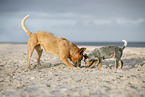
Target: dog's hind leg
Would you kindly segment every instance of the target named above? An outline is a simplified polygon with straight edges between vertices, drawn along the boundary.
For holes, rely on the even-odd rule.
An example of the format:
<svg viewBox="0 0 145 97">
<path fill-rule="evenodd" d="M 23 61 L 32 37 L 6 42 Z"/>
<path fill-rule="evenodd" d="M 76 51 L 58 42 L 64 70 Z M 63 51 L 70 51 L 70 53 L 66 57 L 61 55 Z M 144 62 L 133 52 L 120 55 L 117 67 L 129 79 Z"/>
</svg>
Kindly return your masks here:
<svg viewBox="0 0 145 97">
<path fill-rule="evenodd" d="M 102 61 L 99 59 L 98 68 L 99 70 L 101 67 Z"/>
<path fill-rule="evenodd" d="M 28 43 L 28 50 L 27 63 L 28 68 L 31 69 L 30 62 L 31 57 L 35 47 L 37 44 L 37 40 L 33 39 L 34 38 L 29 38 Z"/>
<path fill-rule="evenodd" d="M 123 61 L 121 60 L 119 60 L 120 66 L 121 69 L 123 66 Z"/>
<path fill-rule="evenodd" d="M 118 61 L 119 60 L 115 59 L 115 68 L 118 68 Z"/>
<path fill-rule="evenodd" d="M 34 50 L 34 48 L 32 48 L 28 47 L 28 52 L 27 61 L 27 65 L 29 69 L 31 69 L 30 62 L 31 57 Z"/>
<path fill-rule="evenodd" d="M 42 54 L 43 50 L 44 49 L 41 49 L 40 43 L 39 45 L 35 46 L 35 48 L 37 52 L 37 57 L 36 61 L 37 59 L 37 63 L 40 67 L 41 66 L 40 62 L 40 58 Z"/>
<path fill-rule="evenodd" d="M 120 51 L 119 50 L 115 50 L 114 54 L 115 62 L 115 68 L 118 68 L 118 63 L 122 55 Z"/>
</svg>

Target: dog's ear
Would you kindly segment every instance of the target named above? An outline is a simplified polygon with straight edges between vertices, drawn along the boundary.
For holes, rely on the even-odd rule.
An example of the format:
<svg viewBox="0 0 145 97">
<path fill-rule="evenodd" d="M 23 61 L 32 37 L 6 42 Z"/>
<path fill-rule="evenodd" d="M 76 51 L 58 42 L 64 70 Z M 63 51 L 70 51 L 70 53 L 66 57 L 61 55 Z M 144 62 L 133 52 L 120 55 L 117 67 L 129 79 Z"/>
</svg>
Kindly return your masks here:
<svg viewBox="0 0 145 97">
<path fill-rule="evenodd" d="M 84 53 L 83 52 L 87 49 L 85 48 L 81 48 L 78 52 L 80 55 Z"/>
<path fill-rule="evenodd" d="M 85 64 L 87 64 L 86 59 L 88 58 L 87 54 L 85 54 L 83 55 L 84 59 L 83 57 Z"/>
<path fill-rule="evenodd" d="M 83 55 L 84 59 L 87 59 L 89 57 L 87 56 L 89 55 L 85 54 Z"/>
</svg>

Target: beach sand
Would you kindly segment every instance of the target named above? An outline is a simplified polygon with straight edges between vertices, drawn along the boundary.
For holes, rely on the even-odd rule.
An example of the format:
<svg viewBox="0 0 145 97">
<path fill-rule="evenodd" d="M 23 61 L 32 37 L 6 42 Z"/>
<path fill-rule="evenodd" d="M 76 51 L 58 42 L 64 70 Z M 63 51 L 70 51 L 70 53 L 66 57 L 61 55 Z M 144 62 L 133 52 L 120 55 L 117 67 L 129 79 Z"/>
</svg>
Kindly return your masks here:
<svg viewBox="0 0 145 97">
<path fill-rule="evenodd" d="M 133 97 L 145 97 L 145 48 L 137 48 L 129 47 L 125 48 L 122 58 L 124 65 L 123 69 L 114 69 L 114 59 L 108 59 L 103 61 L 101 69 L 97 71 L 97 65 L 90 69 L 84 68 L 85 64 L 82 60 L 82 69 L 72 69 L 68 67 L 60 61 L 58 57 L 53 56 L 44 51 L 41 59 L 41 63 L 42 67 L 38 67 L 36 62 L 36 58 L 37 54 L 35 50 L 31 59 L 31 63 L 33 68 L 32 70 L 27 69 L 26 61 L 27 57 L 27 44 L 0 44 L 0 97 L 78 97 Z M 88 46 L 78 46 L 81 47 L 86 47 L 87 49 L 86 53 L 88 53 L 92 50 L 98 47 Z"/>
</svg>

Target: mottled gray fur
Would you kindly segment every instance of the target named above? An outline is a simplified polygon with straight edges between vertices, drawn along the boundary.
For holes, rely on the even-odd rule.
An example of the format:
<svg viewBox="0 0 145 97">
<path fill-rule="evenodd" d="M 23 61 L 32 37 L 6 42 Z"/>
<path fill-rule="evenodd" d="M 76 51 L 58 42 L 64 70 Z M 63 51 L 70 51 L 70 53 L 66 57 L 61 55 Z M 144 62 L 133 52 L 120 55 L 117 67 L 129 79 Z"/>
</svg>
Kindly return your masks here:
<svg viewBox="0 0 145 97">
<path fill-rule="evenodd" d="M 100 62 L 98 64 L 100 65 L 98 69 L 100 69 L 101 65 L 101 61 L 105 59 L 108 59 L 114 57 L 115 59 L 115 67 L 118 68 L 118 62 L 120 62 L 121 68 L 123 67 L 123 63 L 121 59 L 123 52 L 124 49 L 127 45 L 127 41 L 123 40 L 124 44 L 123 47 L 111 46 L 107 46 L 99 48 L 96 48 L 91 52 L 87 55 L 85 57 L 85 61 L 87 58 L 87 62 L 90 62 L 89 66 L 90 68 L 95 64 L 93 63 L 97 61 L 96 60 Z"/>
</svg>

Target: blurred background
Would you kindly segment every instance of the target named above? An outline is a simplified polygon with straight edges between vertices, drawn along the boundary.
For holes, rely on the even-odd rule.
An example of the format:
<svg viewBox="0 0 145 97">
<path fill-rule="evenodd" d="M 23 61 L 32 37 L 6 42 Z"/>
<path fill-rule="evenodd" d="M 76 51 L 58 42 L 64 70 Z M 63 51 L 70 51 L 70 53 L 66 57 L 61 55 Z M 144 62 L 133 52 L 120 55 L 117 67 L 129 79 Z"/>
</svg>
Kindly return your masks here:
<svg viewBox="0 0 145 97">
<path fill-rule="evenodd" d="M 71 41 L 76 42 L 120 42 L 124 39 L 130 42 L 145 42 L 145 0 L 0 0 L 0 42 L 24 43 L 28 41 L 28 36 L 21 27 L 21 21 L 26 14 L 31 14 L 26 21 L 26 27 L 32 32 L 43 31 L 47 31 L 52 33 L 58 36 L 63 37 Z"/>
</svg>

